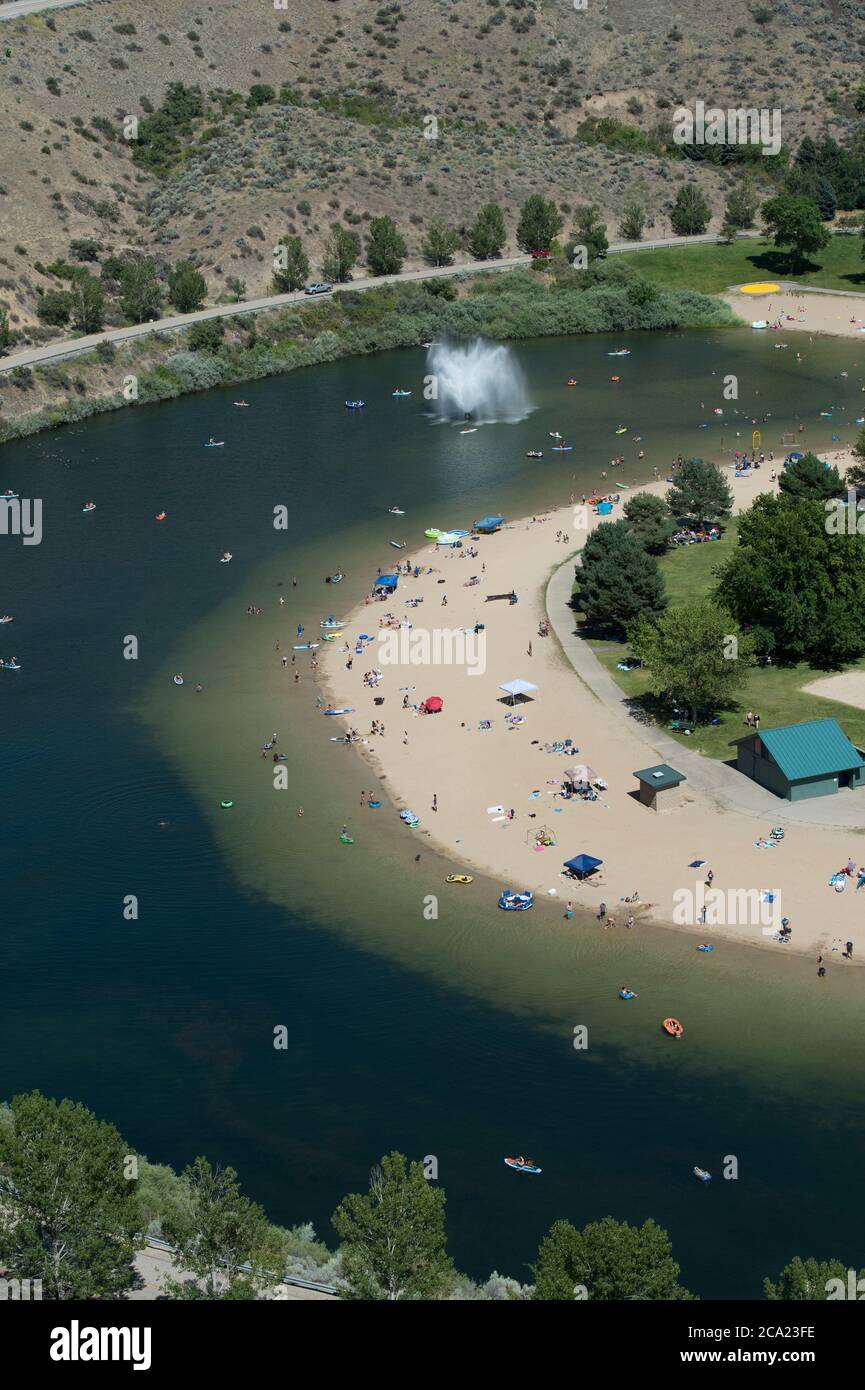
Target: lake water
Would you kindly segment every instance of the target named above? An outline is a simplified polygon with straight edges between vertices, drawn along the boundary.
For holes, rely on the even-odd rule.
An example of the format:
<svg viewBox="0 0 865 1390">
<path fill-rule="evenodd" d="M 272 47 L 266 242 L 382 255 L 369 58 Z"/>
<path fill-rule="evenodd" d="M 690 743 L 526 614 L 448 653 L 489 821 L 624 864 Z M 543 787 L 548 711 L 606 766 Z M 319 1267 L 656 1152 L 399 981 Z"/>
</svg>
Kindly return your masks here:
<svg viewBox="0 0 865 1390">
<path fill-rule="evenodd" d="M 776 457 L 785 430 L 818 449 L 854 437 L 865 378 L 865 344 L 797 339 L 785 353 L 749 331 L 629 336 L 630 359 L 607 358 L 620 339 L 543 340 L 515 346 L 536 409 L 526 420 L 465 435 L 424 415 L 422 351 L 359 359 L 113 416 L 3 448 L 0 485 L 43 500 L 44 540 L 38 547 L 0 536 L 0 610 L 16 615 L 1 644 L 23 670 L 0 673 L 6 736 L 0 754 L 6 816 L 0 999 L 6 1043 L 0 1063 L 0 1096 L 33 1087 L 86 1102 L 151 1158 L 180 1167 L 200 1152 L 238 1169 L 245 1189 L 285 1224 L 311 1219 L 330 1241 L 329 1215 L 344 1192 L 364 1186 L 368 1169 L 389 1148 L 438 1157 L 453 1254 L 463 1270 L 482 1278 L 494 1268 L 526 1280 L 539 1240 L 553 1219 L 654 1218 L 670 1232 L 685 1282 L 704 1297 L 760 1297 L 761 1280 L 797 1253 L 855 1261 L 865 1221 L 846 1201 L 862 1165 L 863 1114 L 858 1075 L 865 1060 L 858 972 L 836 971 L 818 988 L 813 963 L 729 946 L 704 959 L 691 938 L 655 928 L 609 935 L 543 904 L 527 917 L 496 912 L 497 885 L 477 881 L 465 894 L 442 883 L 449 868 L 401 826 L 392 810 L 360 811 L 371 773 L 353 752 L 327 740 L 308 676 L 295 692 L 276 655 L 335 606 L 347 612 L 394 557 L 387 538 L 418 542 L 427 525 L 460 526 L 491 510 L 514 517 L 592 490 L 615 451 L 628 459 L 607 481 L 638 481 L 679 453 L 713 455 L 750 442 L 753 416 Z M 274 729 L 289 760 L 290 790 L 276 793 L 259 747 Z M 503 1167 L 503 1155 L 531 1152 L 545 1171 L 531 1183 Z M 654 1024 L 669 1012 L 687 1020 L 687 1044 L 670 1045 Z M 639 1003 L 625 1007 L 615 995 L 623 979 L 639 982 Z M 560 457 L 545 449 L 556 428 L 576 447 Z M 725 1155 L 738 1157 L 739 1180 L 721 1181 Z M 439 894 L 439 920 L 424 920 L 422 900 Z M 289 530 L 273 529 L 273 507 L 289 507 Z M 717 1175 L 706 1188 L 690 1176 L 695 1163 Z M 124 921 L 123 901 L 138 895 L 139 920 Z M 589 1050 L 573 1049 L 575 1026 L 589 1028 Z M 273 1029 L 288 1027 L 289 1050 L 273 1049 Z M 738 402 L 721 395 L 727 376 L 738 378 Z M 322 582 L 337 567 L 348 576 L 338 590 Z M 123 659 L 126 638 L 138 639 L 138 660 Z M 365 412 L 344 411 L 344 398 L 365 398 Z M 341 823 L 349 822 L 356 844 L 339 844 Z"/>
</svg>

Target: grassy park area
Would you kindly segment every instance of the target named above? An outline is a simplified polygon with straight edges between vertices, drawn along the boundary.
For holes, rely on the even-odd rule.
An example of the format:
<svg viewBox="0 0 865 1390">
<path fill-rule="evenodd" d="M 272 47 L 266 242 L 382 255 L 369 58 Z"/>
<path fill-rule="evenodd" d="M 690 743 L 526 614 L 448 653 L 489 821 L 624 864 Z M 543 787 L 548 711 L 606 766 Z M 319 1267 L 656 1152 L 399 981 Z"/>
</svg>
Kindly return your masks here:
<svg viewBox="0 0 865 1390">
<path fill-rule="evenodd" d="M 769 279 L 789 279 L 806 286 L 865 293 L 865 261 L 862 257 L 863 239 L 857 235 L 833 235 L 827 247 L 807 261 L 807 268 L 791 275 L 788 253 L 775 247 L 770 239 L 741 239 L 729 245 L 704 244 L 624 253 L 619 258 L 637 267 L 642 275 L 671 289 L 690 289 L 714 295 L 736 284 Z"/>
<path fill-rule="evenodd" d="M 717 725 L 699 725 L 690 737 L 667 728 L 666 732 L 683 744 L 716 759 L 729 759 L 735 754 L 730 742 L 747 733 L 743 713 L 749 709 L 759 712 L 763 729 L 824 717 L 836 717 L 849 738 L 859 747 L 865 747 L 865 710 L 802 692 L 801 687 L 819 679 L 821 675 L 838 674 L 801 664 L 756 666 L 750 671 L 737 708 L 720 713 Z M 715 574 L 736 544 L 736 522 L 730 521 L 720 541 L 674 548 L 658 560 L 671 605 L 706 596 L 714 582 Z M 647 708 L 656 713 L 659 703 L 649 694 L 646 675 L 641 670 L 623 671 L 617 665 L 626 658 L 629 650 L 627 642 L 594 641 L 590 644 L 598 659 L 628 697 L 636 699 L 647 695 Z M 845 669 L 865 671 L 865 659 Z"/>
</svg>

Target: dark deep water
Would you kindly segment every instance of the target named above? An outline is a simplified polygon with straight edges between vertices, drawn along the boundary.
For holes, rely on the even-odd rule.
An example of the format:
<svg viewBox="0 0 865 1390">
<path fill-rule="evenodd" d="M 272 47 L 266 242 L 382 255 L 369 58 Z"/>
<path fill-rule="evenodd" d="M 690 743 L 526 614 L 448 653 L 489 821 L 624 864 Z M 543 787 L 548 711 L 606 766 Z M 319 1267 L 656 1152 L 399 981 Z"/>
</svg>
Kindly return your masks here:
<svg viewBox="0 0 865 1390">
<path fill-rule="evenodd" d="M 865 1217 L 842 1199 L 859 1179 L 864 1121 L 853 1075 L 863 1060 L 858 990 L 838 997 L 814 1038 L 804 1036 L 795 991 L 811 992 L 795 962 L 774 980 L 790 999 L 765 1002 L 763 972 L 747 953 L 723 1008 L 747 1021 L 749 1067 L 717 1053 L 679 1072 L 651 1046 L 620 1049 L 608 1000 L 619 964 L 586 947 L 592 982 L 575 978 L 574 1022 L 602 1019 L 603 1044 L 579 1059 L 571 1046 L 570 1006 L 538 985 L 525 1000 L 513 982 L 496 993 L 443 968 L 433 975 L 369 945 L 362 923 L 401 930 L 409 898 L 384 837 L 380 895 L 370 896 L 367 866 L 322 849 L 298 868 L 298 906 L 278 906 L 240 880 L 180 766 L 136 712 L 158 680 L 168 721 L 187 635 L 261 599 L 262 567 L 284 561 L 286 635 L 334 607 L 321 576 L 342 565 L 346 609 L 366 588 L 396 527 L 415 544 L 426 525 L 462 525 L 490 509 L 513 516 L 591 488 L 614 449 L 627 449 L 632 483 L 679 452 L 711 454 L 733 446 L 736 424 L 717 384 L 728 371 L 740 375 L 743 444 L 754 412 L 772 412 L 763 445 L 804 419 L 812 447 L 828 447 L 833 430 L 851 438 L 862 398 L 857 342 L 814 342 L 800 371 L 786 354 L 745 333 L 634 335 L 632 359 L 608 360 L 602 337 L 517 345 L 538 411 L 519 425 L 489 427 L 468 438 L 426 421 L 419 400 L 422 352 L 356 360 L 116 415 L 2 449 L 0 486 L 44 501 L 44 542 L 34 547 L 0 535 L 0 610 L 16 616 L 0 633 L 0 654 L 19 657 L 21 672 L 0 672 L 5 860 L 0 990 L 4 1037 L 0 1097 L 31 1088 L 84 1101 L 152 1159 L 180 1167 L 200 1152 L 237 1168 L 245 1189 L 286 1225 L 310 1219 L 330 1242 L 329 1213 L 387 1149 L 438 1157 L 454 1259 L 477 1278 L 495 1269 L 525 1280 L 539 1240 L 553 1219 L 653 1218 L 670 1232 L 685 1284 L 704 1297 L 760 1297 L 761 1281 L 797 1253 L 860 1263 Z M 691 950 L 671 933 L 655 932 L 652 967 L 681 983 Z M 308 905 L 336 877 L 341 911 L 338 932 Z M 577 447 L 561 461 L 524 459 L 560 428 Z M 536 1182 L 506 1170 L 503 1155 L 532 1152 L 545 1168 Z M 322 763 L 319 799 L 334 805 L 340 775 Z M 499 924 L 463 907 L 467 935 Z M 289 533 L 273 531 L 273 506 L 290 505 Z M 725 1154 L 738 1156 L 740 1180 L 720 1181 Z M 139 921 L 123 920 L 124 895 L 140 896 Z M 273 1027 L 289 1026 L 289 1052 L 272 1049 Z M 706 1188 L 690 1177 L 695 1162 L 717 1174 Z M 369 401 L 363 418 L 342 409 L 346 396 Z M 124 638 L 138 637 L 139 660 L 124 660 Z M 214 646 L 214 669 L 232 656 L 230 627 L 225 650 Z M 630 432 L 643 434 L 646 459 L 638 465 Z M 696 430 L 720 402 L 725 422 Z M 619 370 L 627 393 L 614 394 L 608 376 Z M 303 789 L 309 815 L 316 813 L 315 786 Z M 393 401 L 390 390 L 405 384 L 415 396 Z M 210 434 L 227 442 L 223 450 L 202 449 Z M 562 389 L 572 372 L 582 382 L 579 394 Z M 218 758 L 216 738 L 194 756 Z M 408 515 L 390 519 L 384 509 L 396 501 Z M 707 986 L 693 984 L 691 1013 Z"/>
</svg>

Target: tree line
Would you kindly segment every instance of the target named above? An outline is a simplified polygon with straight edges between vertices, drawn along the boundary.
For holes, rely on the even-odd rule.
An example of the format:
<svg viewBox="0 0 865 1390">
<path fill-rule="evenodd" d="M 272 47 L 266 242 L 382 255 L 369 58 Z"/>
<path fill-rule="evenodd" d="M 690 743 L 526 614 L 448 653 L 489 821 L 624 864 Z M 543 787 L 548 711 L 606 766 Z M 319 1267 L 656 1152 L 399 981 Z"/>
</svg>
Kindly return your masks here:
<svg viewBox="0 0 865 1390">
<path fill-rule="evenodd" d="M 134 1255 L 144 1247 L 147 1227 L 157 1215 L 160 1232 L 174 1248 L 173 1271 L 165 1285 L 165 1295 L 180 1300 L 254 1300 L 282 1278 L 292 1235 L 272 1225 L 261 1207 L 242 1193 L 236 1172 L 198 1157 L 178 1176 L 137 1156 L 115 1127 L 69 1099 L 58 1102 L 33 1091 L 0 1108 L 0 1275 L 41 1281 L 43 1298 L 54 1300 L 123 1299 L 135 1287 Z M 423 1165 L 393 1151 L 370 1171 L 368 1191 L 346 1194 L 331 1219 L 339 1240 L 337 1290 L 343 1299 L 384 1301 L 489 1297 L 544 1300 L 688 1300 L 696 1297 L 681 1283 L 668 1235 L 651 1219 L 636 1227 L 607 1217 L 578 1228 L 567 1220 L 557 1220 L 539 1245 L 529 1284 L 493 1275 L 486 1295 L 459 1273 L 447 1251 L 444 1189 L 428 1179 Z M 763 1289 L 769 1300 L 821 1300 L 831 1298 L 832 1279 L 846 1287 L 848 1268 L 840 1261 L 795 1258 Z"/>
</svg>

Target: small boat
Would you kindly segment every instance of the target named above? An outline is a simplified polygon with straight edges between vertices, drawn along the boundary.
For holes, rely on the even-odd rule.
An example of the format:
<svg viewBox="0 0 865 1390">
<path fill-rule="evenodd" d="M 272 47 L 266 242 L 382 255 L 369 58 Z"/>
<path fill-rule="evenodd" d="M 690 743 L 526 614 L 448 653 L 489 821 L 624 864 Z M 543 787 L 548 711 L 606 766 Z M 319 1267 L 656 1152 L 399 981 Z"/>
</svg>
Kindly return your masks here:
<svg viewBox="0 0 865 1390">
<path fill-rule="evenodd" d="M 96 504 L 93 502 L 89 502 L 82 507 L 82 513 L 88 513 L 96 510 Z"/>
<path fill-rule="evenodd" d="M 516 1170 L 533 1174 L 541 1174 L 543 1170 L 539 1167 L 514 1158 L 505 1158 L 504 1163 L 511 1168 Z"/>
<path fill-rule="evenodd" d="M 347 409 L 359 409 L 365 406 L 365 400 L 345 400 L 344 404 Z"/>
<path fill-rule="evenodd" d="M 392 392 L 392 397 L 407 397 L 412 394 L 411 390 L 397 389 Z"/>
<path fill-rule="evenodd" d="M 457 875 L 451 874 L 446 876 L 446 882 L 449 883 L 466 885 L 473 883 L 473 877 L 470 875 Z"/>
<path fill-rule="evenodd" d="M 460 431 L 461 435 L 466 435 L 471 434 L 477 432 L 477 427 L 468 427 L 470 428 L 465 428 Z"/>
<path fill-rule="evenodd" d="M 167 519 L 167 514 L 163 511 L 155 516 L 155 520 L 158 522 L 162 522 Z"/>
<path fill-rule="evenodd" d="M 606 355 L 613 357 L 622 357 L 631 355 L 631 351 L 623 348 L 618 350 L 610 351 Z"/>
<path fill-rule="evenodd" d="M 389 514 L 396 515 L 403 515 L 405 514 L 404 510 L 397 507 L 392 507 L 389 509 Z"/>
<path fill-rule="evenodd" d="M 679 1040 L 683 1035 L 684 1030 L 682 1024 L 677 1020 L 673 1018 L 667 1018 L 663 1020 L 663 1027 L 667 1034 Z"/>
<path fill-rule="evenodd" d="M 0 624 L 7 624 L 13 620 L 13 615 L 5 615 L 0 618 Z"/>
<path fill-rule="evenodd" d="M 16 671 L 21 669 L 21 664 L 12 661 L 6 662 L 5 661 L 0 663 L 1 668 L 7 670 L 14 670 Z"/>
<path fill-rule="evenodd" d="M 763 330 L 768 329 L 769 325 L 767 320 L 756 320 L 751 323 L 751 328 L 755 330 Z"/>
<path fill-rule="evenodd" d="M 332 709 L 328 709 L 323 712 L 325 716 L 337 716 L 355 712 L 353 708 L 334 708 Z"/>
<path fill-rule="evenodd" d="M 181 674 L 176 674 L 173 678 L 174 685 L 181 686 L 184 684 L 184 679 Z"/>
<path fill-rule="evenodd" d="M 504 889 L 497 904 L 500 909 L 508 911 L 527 911 L 533 907 L 533 893 L 529 891 L 518 893 Z"/>
<path fill-rule="evenodd" d="M 7 489 L 0 493 L 0 500 L 18 500 L 19 495 L 10 489 Z"/>
<path fill-rule="evenodd" d="M 224 552 L 220 560 L 220 563 L 229 563 L 233 558 L 232 553 L 228 552 Z"/>
<path fill-rule="evenodd" d="M 320 627 L 324 629 L 335 629 L 341 626 L 341 622 L 335 619 L 334 615 L 329 615 L 327 618 L 320 621 Z"/>
<path fill-rule="evenodd" d="M 628 989 L 623 989 L 618 992 L 618 997 L 623 1000 L 628 1001 L 636 998 L 639 996 L 635 992 Z"/>
<path fill-rule="evenodd" d="M 392 547 L 400 550 L 406 548 L 406 542 L 397 542 L 391 539 L 389 543 Z"/>
<path fill-rule="evenodd" d="M 712 944 L 706 943 L 702 943 L 698 945 L 697 949 L 699 952 L 706 953 L 712 952 L 714 948 Z"/>
<path fill-rule="evenodd" d="M 539 459 L 543 457 L 542 451 L 537 450 L 527 451 L 526 457 L 535 459 Z"/>
<path fill-rule="evenodd" d="M 313 651 L 319 648 L 320 644 L 316 642 L 311 643 L 294 645 L 292 650 L 299 651 Z"/>
<path fill-rule="evenodd" d="M 712 1176 L 709 1172 L 698 1167 L 699 1166 L 694 1166 L 693 1171 L 694 1175 L 703 1183 L 710 1181 Z"/>
<path fill-rule="evenodd" d="M 210 440 L 203 446 L 206 448 L 213 448 L 224 447 L 224 441 L 218 441 Z"/>
</svg>

